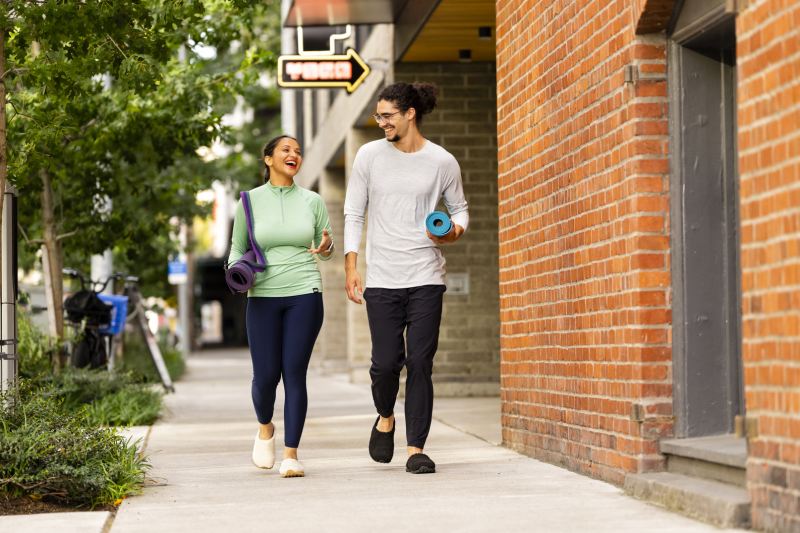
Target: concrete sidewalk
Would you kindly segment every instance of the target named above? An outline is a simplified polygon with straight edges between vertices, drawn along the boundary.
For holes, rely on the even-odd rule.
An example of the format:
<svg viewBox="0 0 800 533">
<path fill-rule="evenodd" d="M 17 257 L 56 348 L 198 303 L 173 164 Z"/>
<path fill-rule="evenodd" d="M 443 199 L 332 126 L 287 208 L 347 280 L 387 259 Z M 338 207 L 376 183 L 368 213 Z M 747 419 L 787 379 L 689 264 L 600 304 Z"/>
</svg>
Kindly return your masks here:
<svg viewBox="0 0 800 533">
<path fill-rule="evenodd" d="M 189 360 L 187 375 L 177 386 L 178 393 L 167 397 L 168 412 L 150 431 L 145 444 L 152 463 L 151 484 L 142 495 L 125 500 L 115 516 L 104 513 L 73 513 L 0 517 L 0 530 L 18 533 L 36 533 L 54 530 L 94 533 L 165 532 L 360 532 L 428 531 L 507 532 L 589 532 L 710 532 L 719 530 L 625 496 L 619 488 L 529 458 L 500 447 L 499 402 L 496 398 L 438 399 L 427 451 L 437 463 L 437 474 L 416 476 L 405 473 L 404 423 L 398 416 L 397 454 L 389 466 L 371 462 L 365 446 L 375 416 L 368 387 L 349 384 L 343 377 L 309 375 L 309 411 L 300 452 L 308 474 L 305 478 L 284 479 L 274 470 L 259 470 L 250 463 L 250 452 L 256 429 L 249 392 L 250 364 L 246 350 L 199 352 Z M 276 410 L 276 425 L 281 436 L 282 390 Z M 144 435 L 143 428 L 136 428 L 134 436 Z"/>
<path fill-rule="evenodd" d="M 146 489 L 144 494 L 124 501 L 109 530 L 114 533 L 165 531 L 169 532 L 330 531 L 477 531 L 593 531 L 652 531 L 710 532 L 719 530 L 626 497 L 618 488 L 518 454 L 496 445 L 499 439 L 499 402 L 495 399 L 439 399 L 427 450 L 437 463 L 437 474 L 413 476 L 404 472 L 403 421 L 398 419 L 396 459 L 389 466 L 371 462 L 365 446 L 374 415 L 368 387 L 352 385 L 339 377 L 309 376 L 309 411 L 300 452 L 307 471 L 306 478 L 282 479 L 275 470 L 259 470 L 250 463 L 250 450 L 256 430 L 249 393 L 250 364 L 246 350 L 198 353 L 189 362 L 186 378 L 177 385 L 178 393 L 168 397 L 169 414 L 153 427 L 146 446 L 154 467 L 150 475 L 161 485 Z M 276 422 L 280 436 L 282 405 L 276 409 Z"/>
</svg>

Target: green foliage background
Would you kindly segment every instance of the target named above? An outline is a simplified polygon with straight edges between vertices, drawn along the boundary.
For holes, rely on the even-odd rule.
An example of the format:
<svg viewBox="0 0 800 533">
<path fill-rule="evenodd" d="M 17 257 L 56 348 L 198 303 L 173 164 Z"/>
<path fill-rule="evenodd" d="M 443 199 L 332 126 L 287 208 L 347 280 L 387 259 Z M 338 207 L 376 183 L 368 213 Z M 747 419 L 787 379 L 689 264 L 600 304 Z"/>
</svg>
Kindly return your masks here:
<svg viewBox="0 0 800 533">
<path fill-rule="evenodd" d="M 43 233 L 42 188 L 44 175 L 53 181 L 57 233 L 63 236 L 64 265 L 88 270 L 90 255 L 113 249 L 116 268 L 139 275 L 144 294 L 169 295 L 164 264 L 177 247 L 172 237 L 177 221 L 188 222 L 209 211 L 194 199 L 216 179 L 229 180 L 237 187 L 252 187 L 260 181 L 259 147 L 277 126 L 278 90 L 261 86 L 259 78 L 273 75 L 280 41 L 279 0 L 5 0 L 0 3 L 0 29 L 5 39 L 8 178 L 18 189 L 19 224 L 25 235 L 20 251 L 21 267 L 33 266 Z M 57 342 L 41 334 L 20 313 L 21 386 L 8 398 L 0 398 L 0 495 L 13 497 L 26 495 L 86 507 L 112 504 L 141 489 L 148 462 L 113 429 L 101 425 L 151 424 L 161 410 L 161 393 L 145 382 L 147 376 L 66 369 L 56 376 L 50 374 L 51 361 L 58 348 Z M 239 104 L 255 108 L 255 121 L 240 129 L 225 127 L 221 118 Z M 198 150 L 219 141 L 233 147 L 229 157 L 208 161 L 198 156 Z"/>
<path fill-rule="evenodd" d="M 278 90 L 260 86 L 259 76 L 273 74 L 280 40 L 278 0 L 134 0 L 123 2 L 88 0 L 82 2 L 9 0 L 0 4 L 0 23 L 6 32 L 9 179 L 19 190 L 19 219 L 28 244 L 20 249 L 22 266 L 32 266 L 42 233 L 41 197 L 42 173 L 47 171 L 54 184 L 58 231 L 64 237 L 64 265 L 87 269 L 90 255 L 113 248 L 116 268 L 140 275 L 145 294 L 169 294 L 164 265 L 177 248 L 172 236 L 176 220 L 189 221 L 208 212 L 208 206 L 196 204 L 196 192 L 209 187 L 215 178 L 253 185 L 258 181 L 258 146 L 276 125 Z M 238 99 L 255 108 L 257 121 L 237 131 L 222 125 L 222 116 L 233 109 Z M 196 150 L 220 140 L 235 148 L 229 157 L 211 162 L 200 159 Z M 216 48 L 214 58 L 203 52 Z"/>
</svg>

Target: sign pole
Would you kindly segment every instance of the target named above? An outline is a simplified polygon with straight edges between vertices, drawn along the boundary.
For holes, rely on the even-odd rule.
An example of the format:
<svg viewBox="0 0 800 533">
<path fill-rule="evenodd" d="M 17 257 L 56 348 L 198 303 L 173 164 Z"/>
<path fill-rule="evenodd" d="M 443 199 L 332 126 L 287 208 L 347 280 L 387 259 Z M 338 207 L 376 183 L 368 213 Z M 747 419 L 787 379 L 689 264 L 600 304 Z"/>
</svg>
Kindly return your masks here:
<svg viewBox="0 0 800 533">
<path fill-rule="evenodd" d="M 16 304 L 18 286 L 17 281 L 17 215 L 16 192 L 14 187 L 7 183 L 4 195 L 5 208 L 3 212 L 1 243 L 0 247 L 2 251 L 2 267 L 0 271 L 2 282 L 2 287 L 0 299 L 0 392 L 5 393 L 12 389 L 16 386 L 18 375 L 17 333 Z"/>
</svg>

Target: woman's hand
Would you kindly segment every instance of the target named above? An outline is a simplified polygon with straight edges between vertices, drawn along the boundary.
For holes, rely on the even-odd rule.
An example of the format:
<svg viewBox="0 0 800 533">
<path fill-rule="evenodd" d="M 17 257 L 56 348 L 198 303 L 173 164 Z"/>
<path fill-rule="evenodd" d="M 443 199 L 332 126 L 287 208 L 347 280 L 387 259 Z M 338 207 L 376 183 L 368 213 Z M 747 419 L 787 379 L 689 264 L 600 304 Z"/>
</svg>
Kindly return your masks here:
<svg viewBox="0 0 800 533">
<path fill-rule="evenodd" d="M 309 248 L 309 253 L 314 254 L 328 255 L 331 253 L 327 250 L 331 247 L 332 239 L 327 230 L 328 229 L 324 229 L 319 247 L 313 249 L 313 242 L 312 244 L 312 248 Z"/>
</svg>

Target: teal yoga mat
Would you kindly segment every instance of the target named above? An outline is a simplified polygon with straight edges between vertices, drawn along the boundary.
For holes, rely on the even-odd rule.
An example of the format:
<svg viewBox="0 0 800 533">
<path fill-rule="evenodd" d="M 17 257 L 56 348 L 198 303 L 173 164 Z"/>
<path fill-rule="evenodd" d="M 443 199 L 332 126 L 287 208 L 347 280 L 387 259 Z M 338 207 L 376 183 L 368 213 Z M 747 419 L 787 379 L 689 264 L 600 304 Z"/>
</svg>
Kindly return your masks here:
<svg viewBox="0 0 800 533">
<path fill-rule="evenodd" d="M 451 231 L 453 225 L 448 215 L 440 211 L 433 211 L 426 219 L 426 227 L 429 232 L 435 236 L 442 237 Z"/>
</svg>

